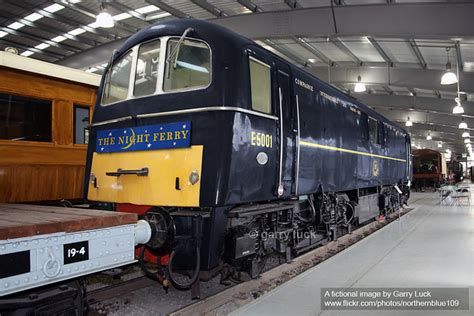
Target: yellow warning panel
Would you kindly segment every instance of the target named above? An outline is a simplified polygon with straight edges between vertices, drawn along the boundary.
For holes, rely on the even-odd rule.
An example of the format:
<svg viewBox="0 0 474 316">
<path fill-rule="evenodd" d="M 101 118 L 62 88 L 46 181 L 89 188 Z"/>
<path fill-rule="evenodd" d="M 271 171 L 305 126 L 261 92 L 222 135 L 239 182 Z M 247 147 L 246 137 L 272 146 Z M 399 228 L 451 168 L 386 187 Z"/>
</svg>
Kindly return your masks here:
<svg viewBox="0 0 474 316">
<path fill-rule="evenodd" d="M 88 200 L 121 203 L 130 203 L 138 205 L 169 206 L 198 207 L 200 194 L 201 173 L 203 149 L 201 144 L 187 148 L 111 153 L 94 153 L 93 157 L 88 194 Z"/>
</svg>

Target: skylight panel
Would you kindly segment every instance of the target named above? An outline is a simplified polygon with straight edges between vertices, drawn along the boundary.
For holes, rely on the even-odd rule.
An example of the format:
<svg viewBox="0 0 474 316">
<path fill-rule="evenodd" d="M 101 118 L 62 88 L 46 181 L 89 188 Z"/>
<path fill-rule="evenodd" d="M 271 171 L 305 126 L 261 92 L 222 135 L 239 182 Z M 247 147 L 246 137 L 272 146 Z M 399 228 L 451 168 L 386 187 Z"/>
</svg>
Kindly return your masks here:
<svg viewBox="0 0 474 316">
<path fill-rule="evenodd" d="M 119 21 L 130 18 L 132 16 L 128 13 L 125 12 L 114 16 L 113 15 L 113 19 L 116 21 Z"/>
<path fill-rule="evenodd" d="M 69 32 L 67 33 L 74 36 L 76 36 L 86 32 L 85 30 L 81 28 L 78 28 L 73 30 Z"/>
<path fill-rule="evenodd" d="M 42 18 L 43 18 L 43 15 L 37 13 L 33 13 L 29 15 L 24 18 L 25 19 L 31 22 L 33 22 Z"/>
<path fill-rule="evenodd" d="M 135 11 L 141 14 L 146 14 L 151 12 L 158 11 L 159 9 L 159 8 L 153 5 L 149 5 L 144 7 L 136 9 Z"/>
<path fill-rule="evenodd" d="M 42 43 L 34 47 L 36 48 L 42 50 L 46 48 L 50 47 L 50 45 L 45 43 Z"/>
<path fill-rule="evenodd" d="M 55 3 L 55 4 L 49 6 L 43 9 L 46 11 L 52 13 L 56 12 L 63 9 L 65 7 L 59 4 Z"/>
<path fill-rule="evenodd" d="M 7 26 L 8 27 L 12 29 L 16 30 L 23 27 L 24 25 L 24 24 L 17 22 L 15 22 Z"/>
<path fill-rule="evenodd" d="M 58 36 L 57 36 L 51 39 L 52 41 L 57 42 L 61 42 L 67 39 L 65 36 L 60 35 Z"/>
<path fill-rule="evenodd" d="M 19 55 L 26 57 L 30 56 L 34 54 L 35 53 L 29 50 L 25 51 Z"/>
</svg>

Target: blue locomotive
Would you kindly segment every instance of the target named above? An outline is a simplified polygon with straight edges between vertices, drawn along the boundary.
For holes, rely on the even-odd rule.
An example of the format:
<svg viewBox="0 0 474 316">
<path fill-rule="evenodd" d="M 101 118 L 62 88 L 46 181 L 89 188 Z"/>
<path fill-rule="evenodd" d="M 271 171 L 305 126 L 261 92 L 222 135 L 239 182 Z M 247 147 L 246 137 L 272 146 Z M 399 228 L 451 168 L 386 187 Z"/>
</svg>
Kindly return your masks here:
<svg viewBox="0 0 474 316">
<path fill-rule="evenodd" d="M 260 263 L 269 253 L 277 253 L 288 259 L 348 231 L 354 226 L 396 209 L 408 199 L 411 175 L 410 138 L 407 132 L 370 108 L 244 37 L 211 23 L 188 19 L 155 24 L 130 37 L 112 56 L 101 82 L 92 122 L 87 160 L 85 194 L 90 203 L 118 210 L 140 212 L 153 226 L 153 237 L 146 250 L 161 258 L 167 256 L 165 275 L 178 289 L 188 289 L 198 278 L 217 273 L 225 267 L 258 275 Z M 177 281 L 176 272 L 189 273 L 189 281 Z"/>
</svg>

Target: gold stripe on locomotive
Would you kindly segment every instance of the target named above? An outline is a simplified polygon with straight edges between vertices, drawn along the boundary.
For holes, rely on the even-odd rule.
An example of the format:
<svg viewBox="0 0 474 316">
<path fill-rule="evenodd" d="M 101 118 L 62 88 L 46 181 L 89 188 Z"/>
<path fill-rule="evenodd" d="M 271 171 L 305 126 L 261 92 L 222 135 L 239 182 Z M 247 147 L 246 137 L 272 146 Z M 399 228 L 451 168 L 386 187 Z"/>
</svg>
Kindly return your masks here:
<svg viewBox="0 0 474 316">
<path fill-rule="evenodd" d="M 300 144 L 303 146 L 317 148 L 335 151 L 337 151 L 354 154 L 359 155 L 367 156 L 384 159 L 392 160 L 402 162 L 406 162 L 406 159 L 404 159 L 393 157 L 375 154 L 348 149 L 337 147 L 319 144 L 317 143 L 308 142 L 304 141 L 300 141 Z"/>
<path fill-rule="evenodd" d="M 188 148 L 181 148 L 166 150 L 135 151 L 115 153 L 94 153 L 92 162 L 91 179 L 95 178 L 95 184 L 89 184 L 88 195 L 88 200 L 121 203 L 129 203 L 140 205 L 199 207 L 202 158 L 203 150 L 203 145 L 196 145 Z M 145 177 L 132 174 L 128 174 L 117 176 L 109 176 L 105 174 L 119 170 L 139 170 L 143 168 L 148 168 L 148 173 Z M 192 173 L 197 174 L 199 178 L 195 184 L 191 184 L 190 177 Z"/>
</svg>

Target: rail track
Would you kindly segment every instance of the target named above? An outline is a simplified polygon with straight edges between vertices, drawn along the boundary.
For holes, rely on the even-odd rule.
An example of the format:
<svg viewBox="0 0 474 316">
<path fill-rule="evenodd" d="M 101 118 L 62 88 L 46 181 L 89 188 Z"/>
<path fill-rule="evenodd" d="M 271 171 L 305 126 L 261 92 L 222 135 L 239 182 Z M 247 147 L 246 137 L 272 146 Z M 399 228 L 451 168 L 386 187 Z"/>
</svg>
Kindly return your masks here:
<svg viewBox="0 0 474 316">
<path fill-rule="evenodd" d="M 326 260 L 395 220 L 411 211 L 414 208 L 407 208 L 393 213 L 386 217 L 384 222 L 372 222 L 355 230 L 350 234 L 343 235 L 338 239 L 295 258 L 290 263 L 280 265 L 262 274 L 258 279 L 254 279 L 234 286 L 214 295 L 184 307 L 168 315 L 175 316 L 200 315 L 225 315 L 254 300 L 269 291 L 309 269 Z"/>
<path fill-rule="evenodd" d="M 225 315 L 254 300 L 283 283 L 326 260 L 395 220 L 411 211 L 412 207 L 387 215 L 384 222 L 376 221 L 363 226 L 343 236 L 320 247 L 294 258 L 290 263 L 278 265 L 261 274 L 259 278 L 247 281 L 227 287 L 215 294 L 210 295 L 190 304 L 189 296 L 185 299 L 181 298 L 178 309 L 168 314 L 173 316 L 196 315 Z M 140 276 L 125 281 L 88 292 L 87 301 L 90 306 L 98 305 L 102 302 L 119 297 L 124 297 L 138 290 L 149 287 L 158 287 L 157 283 L 144 276 Z M 169 294 L 162 293 L 166 297 L 177 294 L 171 290 Z M 163 315 L 170 311 L 165 309 Z"/>
</svg>

